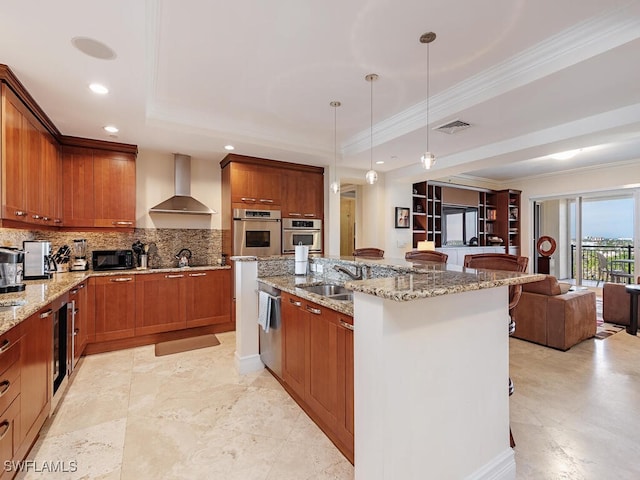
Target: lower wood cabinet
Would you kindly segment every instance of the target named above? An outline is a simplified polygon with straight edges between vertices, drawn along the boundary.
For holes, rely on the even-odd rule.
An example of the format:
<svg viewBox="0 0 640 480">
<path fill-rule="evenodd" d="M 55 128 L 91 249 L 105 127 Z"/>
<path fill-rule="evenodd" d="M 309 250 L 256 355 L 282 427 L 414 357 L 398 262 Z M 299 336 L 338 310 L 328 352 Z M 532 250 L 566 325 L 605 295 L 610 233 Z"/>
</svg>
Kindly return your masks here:
<svg viewBox="0 0 640 480">
<path fill-rule="evenodd" d="M 136 291 L 135 278 L 133 274 L 125 275 L 94 277 L 90 279 L 95 299 L 95 308 L 94 312 L 95 324 L 95 341 L 98 342 L 114 340 L 132 337 L 135 335 L 135 311 Z"/>
<path fill-rule="evenodd" d="M 232 302 L 231 289 L 231 279 L 230 270 L 222 269 L 218 270 L 199 271 L 187 273 L 186 280 L 185 302 L 186 310 L 186 328 L 226 323 L 231 322 L 231 306 Z"/>
<path fill-rule="evenodd" d="M 73 288 L 69 293 L 69 302 L 73 308 L 71 319 L 66 319 L 72 322 L 72 333 L 75 338 L 73 357 L 74 364 L 78 361 L 84 350 L 88 342 L 90 333 L 90 322 L 93 318 L 92 308 L 89 308 L 89 296 L 88 279 Z M 95 336 L 95 331 L 91 333 Z"/>
<path fill-rule="evenodd" d="M 0 461 L 17 460 L 23 437 L 22 433 L 20 412 L 21 402 L 21 365 L 22 325 L 18 325 L 0 337 Z M 0 478 L 8 478 L 13 474 L 0 468 Z"/>
<path fill-rule="evenodd" d="M 135 335 L 141 335 L 150 334 L 186 328 L 186 320 L 185 299 L 186 285 L 185 281 L 186 273 L 158 273 L 136 275 L 135 328 Z"/>
<path fill-rule="evenodd" d="M 353 319 L 348 316 L 289 294 L 283 292 L 281 301 L 282 308 L 283 342 L 283 381 L 299 398 L 304 404 L 303 406 L 320 425 L 327 434 L 352 462 L 353 459 Z"/>
</svg>

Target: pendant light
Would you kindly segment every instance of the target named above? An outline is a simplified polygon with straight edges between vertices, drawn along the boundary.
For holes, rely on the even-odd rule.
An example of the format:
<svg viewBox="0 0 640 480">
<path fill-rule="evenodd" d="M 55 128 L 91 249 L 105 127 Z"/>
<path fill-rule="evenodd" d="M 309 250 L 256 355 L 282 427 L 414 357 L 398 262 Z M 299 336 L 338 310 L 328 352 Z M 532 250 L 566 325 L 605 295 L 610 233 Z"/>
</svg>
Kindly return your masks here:
<svg viewBox="0 0 640 480">
<path fill-rule="evenodd" d="M 378 176 L 377 172 L 373 168 L 373 82 L 377 80 L 379 77 L 376 73 L 366 75 L 365 80 L 371 83 L 370 94 L 370 106 L 371 104 L 370 113 L 370 170 L 366 173 L 365 178 L 367 183 L 371 185 L 375 184 L 377 182 Z"/>
<path fill-rule="evenodd" d="M 337 180 L 337 107 L 341 107 L 341 102 L 337 101 L 330 102 L 330 106 L 334 108 L 334 179 L 330 185 L 330 189 L 332 193 L 337 194 L 340 192 L 340 186 Z"/>
<path fill-rule="evenodd" d="M 435 165 L 436 159 L 434 154 L 429 149 L 429 72 L 429 46 L 436 38 L 436 34 L 433 32 L 429 32 L 422 34 L 419 41 L 427 44 L 426 62 L 427 66 L 426 87 L 426 151 L 421 157 L 421 164 L 426 170 L 430 169 Z"/>
</svg>

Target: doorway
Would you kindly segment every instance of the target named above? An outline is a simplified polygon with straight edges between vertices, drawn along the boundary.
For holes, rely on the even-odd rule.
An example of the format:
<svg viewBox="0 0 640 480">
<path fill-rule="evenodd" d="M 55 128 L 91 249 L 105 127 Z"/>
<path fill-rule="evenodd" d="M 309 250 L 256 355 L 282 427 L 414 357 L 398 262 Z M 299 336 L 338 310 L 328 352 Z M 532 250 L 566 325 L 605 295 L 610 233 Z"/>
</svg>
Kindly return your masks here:
<svg viewBox="0 0 640 480">
<path fill-rule="evenodd" d="M 340 256 L 352 256 L 355 247 L 356 231 L 356 189 L 346 185 L 341 185 L 340 204 Z"/>
</svg>

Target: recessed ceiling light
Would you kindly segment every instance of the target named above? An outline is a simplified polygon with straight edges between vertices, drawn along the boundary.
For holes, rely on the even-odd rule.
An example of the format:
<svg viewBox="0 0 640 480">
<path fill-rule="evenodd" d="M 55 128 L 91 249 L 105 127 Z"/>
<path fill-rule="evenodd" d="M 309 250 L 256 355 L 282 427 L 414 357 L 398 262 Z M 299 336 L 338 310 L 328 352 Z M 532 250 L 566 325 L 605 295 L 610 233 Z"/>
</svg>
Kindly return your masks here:
<svg viewBox="0 0 640 480">
<path fill-rule="evenodd" d="M 104 127 L 104 130 L 110 133 L 116 133 L 120 130 L 118 128 L 114 126 L 109 125 Z"/>
<path fill-rule="evenodd" d="M 579 153 L 580 153 L 581 149 L 574 149 L 576 150 L 571 150 L 551 155 L 550 154 L 550 158 L 558 160 L 566 160 L 570 159 L 574 157 Z"/>
<path fill-rule="evenodd" d="M 91 91 L 97 94 L 104 95 L 108 93 L 109 91 L 107 87 L 101 84 L 97 83 L 90 83 L 89 87 Z"/>
<path fill-rule="evenodd" d="M 376 164 L 380 165 L 385 163 L 383 160 L 379 160 L 375 162 Z"/>
<path fill-rule="evenodd" d="M 232 145 L 225 145 L 224 148 L 226 150 L 231 151 L 235 149 L 236 148 Z"/>
</svg>

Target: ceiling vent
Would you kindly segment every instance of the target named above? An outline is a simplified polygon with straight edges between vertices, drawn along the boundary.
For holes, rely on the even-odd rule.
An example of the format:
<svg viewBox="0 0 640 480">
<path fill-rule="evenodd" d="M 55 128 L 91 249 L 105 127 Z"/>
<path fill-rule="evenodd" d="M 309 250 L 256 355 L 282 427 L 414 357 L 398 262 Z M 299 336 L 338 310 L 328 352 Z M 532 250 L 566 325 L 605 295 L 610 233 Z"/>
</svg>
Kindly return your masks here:
<svg viewBox="0 0 640 480">
<path fill-rule="evenodd" d="M 448 134 L 453 134 L 468 128 L 472 125 L 458 119 L 456 119 L 447 123 L 434 128 L 434 130 Z"/>
<path fill-rule="evenodd" d="M 191 174 L 191 157 L 186 155 L 178 154 L 174 154 L 174 160 L 175 182 L 175 195 L 154 207 L 149 209 L 149 213 L 173 213 L 199 215 L 209 215 L 217 213 L 191 196 L 190 192 Z"/>
</svg>

